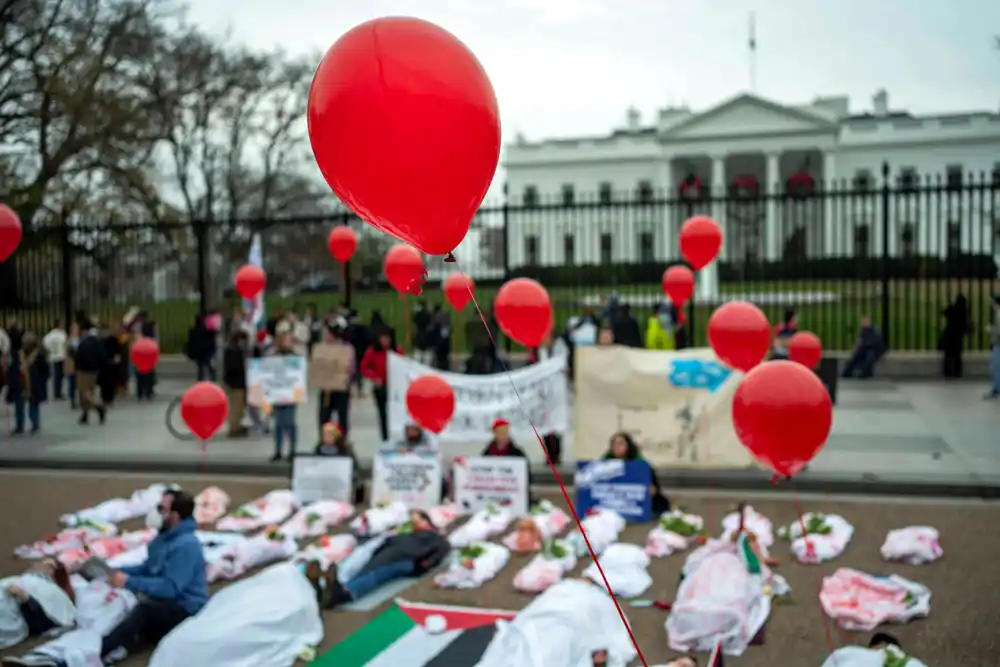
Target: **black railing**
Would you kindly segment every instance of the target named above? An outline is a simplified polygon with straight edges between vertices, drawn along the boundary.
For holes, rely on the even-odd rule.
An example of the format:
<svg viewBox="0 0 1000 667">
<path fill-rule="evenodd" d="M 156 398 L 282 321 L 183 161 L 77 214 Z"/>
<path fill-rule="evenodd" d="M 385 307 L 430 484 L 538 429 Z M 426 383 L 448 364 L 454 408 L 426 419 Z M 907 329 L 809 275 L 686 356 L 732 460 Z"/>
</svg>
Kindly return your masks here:
<svg viewBox="0 0 1000 667">
<path fill-rule="evenodd" d="M 617 199 L 614 192 L 512 201 L 482 207 L 455 266 L 429 257 L 430 280 L 423 296 L 401 299 L 382 280 L 380 259 L 391 242 L 346 212 L 310 219 L 175 222 L 170 225 L 69 219 L 56 224 L 30 226 L 15 257 L 0 266 L 0 307 L 33 329 L 44 329 L 81 311 L 114 322 L 132 305 L 148 310 L 159 324 L 164 351 L 179 352 L 195 315 L 203 309 L 224 309 L 239 302 L 231 287 L 232 274 L 246 260 L 252 234 L 260 233 L 268 279 L 267 306 L 270 312 L 314 306 L 321 311 L 346 300 L 366 320 L 375 311 L 406 336 L 413 301 L 443 302 L 435 283 L 450 271 L 463 270 L 476 280 L 478 301 L 485 310 L 503 279 L 530 275 L 547 286 L 555 304 L 557 327 L 586 308 L 597 310 L 612 295 L 630 304 L 642 322 L 661 299 L 660 277 L 666 266 L 680 261 L 676 237 L 682 221 L 694 214 L 712 215 L 723 223 L 726 241 L 717 266 L 717 290 L 704 290 L 689 314 L 695 343 L 704 344 L 706 315 L 719 300 L 751 298 L 776 320 L 786 308 L 796 308 L 800 325 L 820 334 L 828 350 L 851 348 L 861 315 L 871 315 L 895 350 L 933 350 L 943 323 L 941 311 L 961 293 L 968 299 L 973 324 L 966 345 L 971 349 L 986 349 L 990 296 L 1000 291 L 1000 183 L 993 174 L 890 180 L 887 168 L 878 183 L 836 181 L 758 194 L 756 188 L 734 187 L 722 194 L 701 190 L 695 199 L 645 188 Z M 339 267 L 326 251 L 326 237 L 332 225 L 352 224 L 363 238 L 349 267 Z M 462 352 L 478 317 L 469 312 L 453 315 L 453 347 Z"/>
</svg>

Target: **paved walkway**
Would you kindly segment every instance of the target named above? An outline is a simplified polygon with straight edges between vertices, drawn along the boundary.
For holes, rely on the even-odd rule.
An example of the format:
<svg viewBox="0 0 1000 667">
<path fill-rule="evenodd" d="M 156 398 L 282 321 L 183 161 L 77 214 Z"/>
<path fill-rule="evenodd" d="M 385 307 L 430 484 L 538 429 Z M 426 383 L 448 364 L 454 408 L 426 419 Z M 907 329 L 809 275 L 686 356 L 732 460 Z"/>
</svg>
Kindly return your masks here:
<svg viewBox="0 0 1000 667">
<path fill-rule="evenodd" d="M 863 492 L 880 491 L 975 495 L 1000 495 L 1000 404 L 981 400 L 982 387 L 975 383 L 897 383 L 877 380 L 842 384 L 830 441 L 808 470 L 796 479 L 799 489 Z M 153 405 L 125 399 L 113 408 L 106 426 L 80 426 L 66 403 L 48 403 L 43 412 L 43 432 L 36 436 L 0 437 L 0 467 L 42 466 L 97 468 L 199 470 L 205 464 L 208 470 L 280 475 L 287 473 L 287 466 L 266 463 L 273 446 L 270 439 L 212 440 L 204 457 L 197 443 L 175 440 L 165 428 L 164 419 L 169 398 L 180 394 L 188 384 L 171 378 L 160 383 L 160 397 Z M 666 472 L 664 482 L 677 486 L 710 484 L 738 488 L 768 483 L 761 471 L 717 471 L 693 470 Z M 352 409 L 352 437 L 363 465 L 371 461 L 379 442 L 374 406 L 370 398 L 355 400 Z M 316 404 L 300 405 L 300 444 L 309 450 L 317 438 Z M 445 455 L 475 455 L 485 443 L 446 444 Z M 541 449 L 530 445 L 525 447 L 534 465 L 545 466 Z M 572 434 L 564 442 L 566 462 L 573 462 Z"/>
</svg>

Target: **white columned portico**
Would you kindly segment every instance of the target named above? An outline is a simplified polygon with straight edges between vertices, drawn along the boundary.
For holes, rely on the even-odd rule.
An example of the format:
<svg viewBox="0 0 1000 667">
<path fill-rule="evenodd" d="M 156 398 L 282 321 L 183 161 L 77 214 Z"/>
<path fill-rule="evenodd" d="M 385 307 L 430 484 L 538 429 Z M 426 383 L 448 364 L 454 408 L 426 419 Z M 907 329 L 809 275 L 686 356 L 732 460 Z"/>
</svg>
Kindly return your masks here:
<svg viewBox="0 0 1000 667">
<path fill-rule="evenodd" d="M 824 256 L 831 257 L 837 252 L 836 246 L 837 238 L 836 222 L 834 218 L 834 197 L 830 194 L 833 189 L 836 175 L 836 155 L 831 152 L 825 152 L 823 166 L 823 187 L 821 191 L 824 197 L 823 220 L 823 240 Z"/>
<path fill-rule="evenodd" d="M 662 253 L 665 260 L 670 261 L 679 256 L 679 251 L 677 239 L 680 224 L 676 219 L 674 208 L 671 203 L 675 198 L 673 194 L 675 189 L 672 159 L 666 158 L 659 164 L 657 190 L 661 194 L 664 201 L 663 208 L 663 229 L 665 233 L 661 235 Z"/>
<path fill-rule="evenodd" d="M 703 302 L 718 302 L 719 294 L 718 260 L 725 258 L 727 254 L 725 211 L 724 197 L 726 188 L 725 183 L 725 155 L 712 155 L 711 188 L 712 200 L 711 217 L 720 225 L 723 235 L 723 244 L 717 259 L 708 266 L 698 272 L 696 298 Z"/>
<path fill-rule="evenodd" d="M 781 250 L 780 225 L 779 226 L 777 199 L 780 193 L 780 154 L 776 152 L 771 152 L 766 155 L 766 169 L 765 194 L 766 198 L 765 215 L 765 258 L 769 261 L 775 261 L 780 259 Z"/>
</svg>

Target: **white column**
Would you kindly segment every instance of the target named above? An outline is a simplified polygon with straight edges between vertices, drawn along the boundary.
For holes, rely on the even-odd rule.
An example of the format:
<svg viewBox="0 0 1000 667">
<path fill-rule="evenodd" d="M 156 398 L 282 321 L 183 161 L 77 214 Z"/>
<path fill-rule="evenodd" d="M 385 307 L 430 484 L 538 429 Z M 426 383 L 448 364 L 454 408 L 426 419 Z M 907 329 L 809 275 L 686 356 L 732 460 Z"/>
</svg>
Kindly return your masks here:
<svg viewBox="0 0 1000 667">
<path fill-rule="evenodd" d="M 659 165 L 658 174 L 658 182 L 656 186 L 658 190 L 658 196 L 664 199 L 662 215 L 663 222 L 662 229 L 664 233 L 660 234 L 660 240 L 662 256 L 668 262 L 679 256 L 679 250 L 677 246 L 677 234 L 679 227 L 674 209 L 670 202 L 676 199 L 675 194 L 676 186 L 673 174 L 673 167 L 671 158 L 665 157 Z"/>
<path fill-rule="evenodd" d="M 833 188 L 833 182 L 836 177 L 836 167 L 835 154 L 831 152 L 824 153 L 823 173 L 822 178 L 824 198 L 823 215 L 823 246 L 824 256 L 829 257 L 844 251 L 835 247 L 838 236 L 836 226 L 839 222 L 834 220 L 835 209 L 834 204 L 834 199 L 831 195 Z M 839 236 L 844 236 L 843 231 Z"/>
<path fill-rule="evenodd" d="M 710 216 L 717 221 L 722 229 L 723 235 L 723 244 L 718 259 L 723 259 L 727 257 L 726 225 L 724 217 L 725 211 L 724 199 L 725 195 L 725 156 L 712 156 L 711 189 L 713 202 Z M 696 299 L 701 302 L 716 303 L 719 299 L 719 289 L 718 266 L 716 261 L 698 272 L 696 287 Z"/>
<path fill-rule="evenodd" d="M 765 258 L 771 262 L 780 259 L 781 249 L 783 239 L 780 238 L 780 226 L 778 216 L 777 198 L 780 193 L 780 153 L 768 153 L 766 157 L 766 178 L 764 191 L 766 195 L 765 248 Z"/>
</svg>

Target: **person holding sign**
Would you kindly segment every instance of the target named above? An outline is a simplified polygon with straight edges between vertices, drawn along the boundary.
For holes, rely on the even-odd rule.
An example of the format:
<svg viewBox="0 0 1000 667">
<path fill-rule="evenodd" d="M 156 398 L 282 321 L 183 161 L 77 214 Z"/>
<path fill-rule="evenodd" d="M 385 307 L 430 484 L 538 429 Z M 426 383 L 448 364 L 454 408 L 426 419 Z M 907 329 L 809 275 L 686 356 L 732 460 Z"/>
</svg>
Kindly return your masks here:
<svg viewBox="0 0 1000 667">
<path fill-rule="evenodd" d="M 628 461 L 640 461 L 645 463 L 640 450 L 630 435 L 622 431 L 613 435 L 610 441 L 608 450 L 601 459 L 606 460 L 614 459 Z M 661 487 L 654 470 L 649 465 L 651 478 L 650 493 L 652 497 L 652 512 L 655 518 L 671 510 L 670 500 L 663 494 Z"/>
<path fill-rule="evenodd" d="M 510 422 L 503 418 L 498 418 L 492 423 L 493 438 L 483 451 L 481 456 L 511 457 L 528 459 L 526 453 L 514 443 L 510 436 Z M 530 492 L 532 482 L 531 477 L 530 460 L 527 465 L 527 480 L 529 492 L 529 504 L 534 502 Z"/>
<path fill-rule="evenodd" d="M 349 429 L 350 385 L 355 369 L 355 350 L 344 338 L 344 328 L 347 324 L 340 317 L 335 320 L 325 322 L 322 328 L 322 340 L 312 348 L 308 377 L 311 385 L 320 389 L 319 398 L 319 423 L 321 430 L 324 424 L 333 421 L 337 422 L 345 436 Z"/>
<path fill-rule="evenodd" d="M 272 462 L 279 462 L 283 459 L 282 445 L 287 436 L 289 447 L 289 461 L 293 458 L 296 450 L 297 440 L 296 403 L 280 403 L 272 406 L 274 423 L 274 439 L 275 451 L 271 459 Z M 296 354 L 293 333 L 286 329 L 281 332 L 276 341 L 274 356 L 301 356 Z"/>
<path fill-rule="evenodd" d="M 353 448 L 340 428 L 336 423 L 328 422 L 321 427 L 321 441 L 316 447 L 315 452 L 316 456 L 330 456 L 350 458 L 353 462 L 352 470 L 353 472 L 354 504 L 361 504 L 364 499 L 364 484 L 357 478 L 358 464 Z"/>
<path fill-rule="evenodd" d="M 439 448 L 437 443 L 433 441 L 426 431 L 413 421 L 408 421 L 404 428 L 403 436 L 394 442 L 391 447 L 384 451 L 394 451 L 401 454 L 410 453 L 424 454 L 425 453 L 439 453 Z"/>
</svg>

